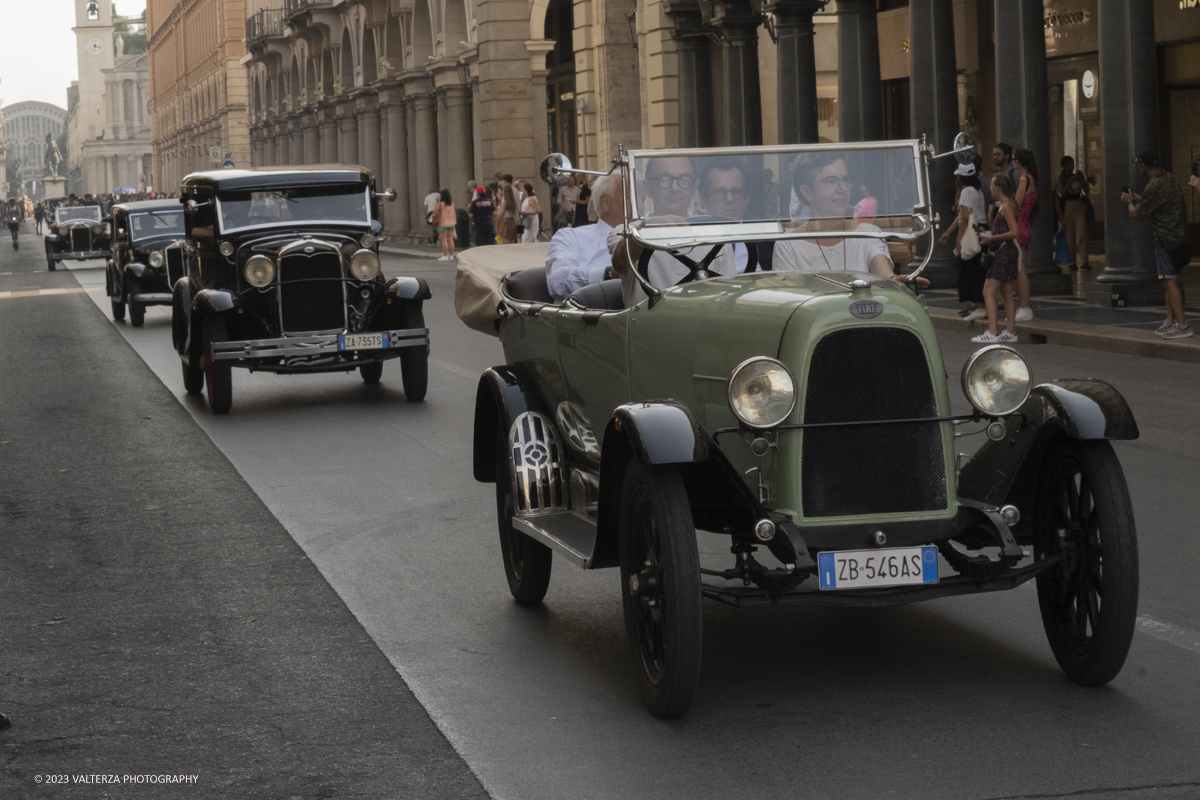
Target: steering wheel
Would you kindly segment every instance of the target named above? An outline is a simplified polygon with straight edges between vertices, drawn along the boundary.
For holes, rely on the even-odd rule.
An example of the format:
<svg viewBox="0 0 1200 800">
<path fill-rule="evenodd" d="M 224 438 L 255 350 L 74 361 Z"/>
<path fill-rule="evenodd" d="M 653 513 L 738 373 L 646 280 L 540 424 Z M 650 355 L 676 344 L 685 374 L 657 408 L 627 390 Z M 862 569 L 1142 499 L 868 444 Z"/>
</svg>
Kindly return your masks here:
<svg viewBox="0 0 1200 800">
<path fill-rule="evenodd" d="M 703 280 L 711 277 L 708 268 L 726 245 L 717 243 L 699 262 L 679 252 L 672 250 L 664 250 L 689 269 L 688 273 L 674 285 L 679 285 L 699 279 Z M 648 268 L 655 251 L 645 247 L 642 252 L 637 267 L 639 274 L 649 282 Z M 746 273 L 754 272 L 757 268 L 758 262 L 758 253 L 756 243 L 746 241 L 747 257 Z M 664 289 L 670 287 L 658 287 Z M 727 245 L 732 248 L 733 244 Z"/>
</svg>

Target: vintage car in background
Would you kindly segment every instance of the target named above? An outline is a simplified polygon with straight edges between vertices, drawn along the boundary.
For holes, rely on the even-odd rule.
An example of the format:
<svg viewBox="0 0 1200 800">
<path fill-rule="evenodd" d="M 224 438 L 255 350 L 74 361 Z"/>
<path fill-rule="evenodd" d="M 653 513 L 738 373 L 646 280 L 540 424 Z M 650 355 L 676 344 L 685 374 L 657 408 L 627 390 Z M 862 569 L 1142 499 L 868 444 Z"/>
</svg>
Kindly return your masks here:
<svg viewBox="0 0 1200 800">
<path fill-rule="evenodd" d="M 1000 344 L 982 348 L 963 364 L 960 383 L 973 412 L 953 414 L 942 351 L 913 274 L 895 280 L 888 263 L 853 256 L 895 241 L 930 245 L 934 230 L 927 171 L 955 167 L 920 140 L 876 143 L 622 152 L 616 164 L 623 187 L 627 237 L 618 243 L 642 297 L 627 308 L 619 279 L 581 287 L 563 301 L 552 298 L 538 258 L 500 280 L 496 324 L 506 361 L 482 374 L 476 396 L 473 468 L 476 480 L 495 483 L 501 556 L 511 592 L 519 604 L 540 604 L 548 589 L 554 552 L 583 569 L 619 568 L 627 629 L 645 703 L 656 716 L 684 714 L 694 697 L 701 665 L 701 598 L 741 607 L 797 605 L 869 607 L 1009 589 L 1036 579 L 1044 633 L 1064 673 L 1082 685 L 1104 685 L 1121 671 L 1135 628 L 1139 558 L 1130 495 L 1110 440 L 1138 438 L 1134 415 L 1116 388 L 1094 379 L 1053 380 L 1036 384 L 1020 351 Z M 729 537 L 729 563 L 701 564 L 696 529 Z M 878 189 L 877 217 L 866 222 L 848 215 L 854 192 L 865 181 Z M 484 273 L 505 248 L 479 248 L 461 255 L 458 270 Z M 751 191 L 767 167 L 782 178 L 776 205 Z M 648 265 L 661 258 L 678 261 L 677 280 L 656 286 Z M 746 259 L 744 270 L 720 275 L 706 269 L 724 251 Z M 542 170 L 553 186 L 565 180 L 570 162 L 553 155 Z M 696 192 L 673 205 L 688 215 L 663 215 L 673 186 Z M 961 437 L 977 434 L 985 441 L 973 454 L 960 453 Z M 773 249 L 773 272 L 755 268 L 766 249 Z"/>
<path fill-rule="evenodd" d="M 59 262 L 69 260 L 109 259 L 111 239 L 109 223 L 104 218 L 101 205 L 67 205 L 65 200 L 51 201 L 53 209 L 50 215 L 48 232 L 44 238 L 49 271 L 55 271 Z"/>
<path fill-rule="evenodd" d="M 183 208 L 178 200 L 153 200 L 113 205 L 109 221 L 112 240 L 112 256 L 106 265 L 106 290 L 111 302 L 113 320 L 124 320 L 127 306 L 131 325 L 139 328 L 144 324 L 145 308 L 150 305 L 170 305 L 172 301 L 172 287 L 184 274 L 184 249 Z"/>
<path fill-rule="evenodd" d="M 173 284 L 173 342 L 180 357 L 186 391 L 194 394 L 206 389 L 212 412 L 226 414 L 232 404 L 231 368 L 279 373 L 358 372 L 367 384 L 380 381 L 385 361 L 398 359 L 405 396 L 411 401 L 422 401 L 427 389 L 429 334 L 424 322 L 422 304 L 431 294 L 423 279 L 382 275 L 378 250 L 378 198 L 395 199 L 392 190 L 377 195 L 370 171 L 354 166 L 218 171 L 186 175 L 181 190 L 184 213 L 186 274 Z"/>
</svg>

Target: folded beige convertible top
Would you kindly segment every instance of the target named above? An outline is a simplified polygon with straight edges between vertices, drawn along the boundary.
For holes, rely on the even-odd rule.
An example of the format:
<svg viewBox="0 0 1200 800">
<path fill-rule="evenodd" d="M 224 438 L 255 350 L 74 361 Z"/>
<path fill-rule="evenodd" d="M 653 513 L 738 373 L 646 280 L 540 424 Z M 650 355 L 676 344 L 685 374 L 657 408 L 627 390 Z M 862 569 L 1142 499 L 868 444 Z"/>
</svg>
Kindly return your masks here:
<svg viewBox="0 0 1200 800">
<path fill-rule="evenodd" d="M 497 308 L 501 299 L 500 281 L 507 273 L 544 266 L 549 243 L 530 243 L 476 247 L 460 252 L 457 263 L 454 300 L 456 313 L 469 328 L 498 337 L 495 322 L 499 319 Z"/>
</svg>

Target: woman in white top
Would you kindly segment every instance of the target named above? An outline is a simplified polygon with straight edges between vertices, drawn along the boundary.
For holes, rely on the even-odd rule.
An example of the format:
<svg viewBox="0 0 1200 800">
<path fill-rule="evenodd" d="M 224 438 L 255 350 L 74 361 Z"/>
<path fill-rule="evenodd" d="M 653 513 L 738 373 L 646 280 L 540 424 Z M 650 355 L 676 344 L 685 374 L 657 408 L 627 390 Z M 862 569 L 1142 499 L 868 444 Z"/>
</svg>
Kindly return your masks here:
<svg viewBox="0 0 1200 800">
<path fill-rule="evenodd" d="M 524 228 L 520 241 L 524 243 L 533 243 L 537 241 L 540 224 L 540 205 L 531 183 L 524 183 L 525 196 L 521 206 L 522 221 Z"/>
<path fill-rule="evenodd" d="M 833 151 L 821 151 L 803 154 L 793 167 L 793 185 L 798 196 L 809 209 L 809 220 L 800 224 L 807 230 L 831 232 L 828 238 L 780 241 L 775 245 L 773 270 L 777 272 L 860 272 L 885 277 L 896 277 L 886 245 L 882 239 L 837 237 L 835 233 L 847 231 L 881 232 L 880 227 L 867 223 L 856 223 L 850 216 L 851 192 L 856 183 L 849 177 L 843 154 Z M 919 286 L 928 286 L 928 280 L 917 278 Z"/>
<path fill-rule="evenodd" d="M 968 230 L 986 220 L 986 208 L 975 163 L 962 164 L 955 170 L 957 195 L 955 219 L 947 228 L 940 238 L 941 243 L 948 243 L 951 236 L 955 236 L 955 255 L 959 256 L 958 271 L 958 300 L 966 305 L 959 314 L 969 321 L 987 319 L 983 293 L 985 271 L 982 265 L 982 251 L 976 253 L 972 258 L 964 259 L 961 255 L 962 240 Z"/>
</svg>

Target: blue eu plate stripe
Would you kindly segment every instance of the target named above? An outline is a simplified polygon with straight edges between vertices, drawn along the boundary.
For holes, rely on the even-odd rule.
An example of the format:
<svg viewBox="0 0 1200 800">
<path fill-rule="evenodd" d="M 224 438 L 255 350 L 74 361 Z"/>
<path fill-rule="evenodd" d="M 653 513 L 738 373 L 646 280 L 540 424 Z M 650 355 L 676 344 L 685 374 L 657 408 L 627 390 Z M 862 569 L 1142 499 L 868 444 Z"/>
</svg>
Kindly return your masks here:
<svg viewBox="0 0 1200 800">
<path fill-rule="evenodd" d="M 820 585 L 822 589 L 832 589 L 836 588 L 836 570 L 834 553 L 830 552 L 823 552 L 818 555 L 820 578 Z"/>
<path fill-rule="evenodd" d="M 344 350 L 346 345 L 345 344 L 345 335 L 338 335 L 338 346 L 339 350 Z"/>
<path fill-rule="evenodd" d="M 936 546 L 922 546 L 922 562 L 923 564 L 922 577 L 922 583 L 937 583 L 939 579 L 938 572 L 938 551 Z"/>
</svg>

